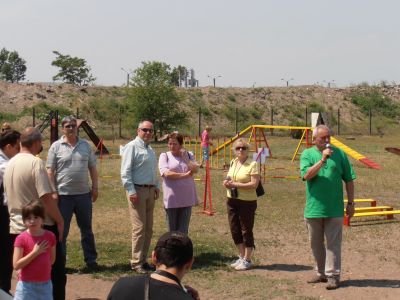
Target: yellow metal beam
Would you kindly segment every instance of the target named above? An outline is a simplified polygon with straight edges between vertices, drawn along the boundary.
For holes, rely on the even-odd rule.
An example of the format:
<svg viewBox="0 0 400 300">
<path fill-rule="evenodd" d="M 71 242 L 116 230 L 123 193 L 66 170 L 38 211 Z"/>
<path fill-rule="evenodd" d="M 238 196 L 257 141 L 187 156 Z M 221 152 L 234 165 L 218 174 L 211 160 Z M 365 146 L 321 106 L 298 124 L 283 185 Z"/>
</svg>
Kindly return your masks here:
<svg viewBox="0 0 400 300">
<path fill-rule="evenodd" d="M 303 132 L 300 140 L 297 146 L 291 161 L 294 162 L 294 161 L 299 150 L 304 138 L 307 131 L 308 130 L 303 130 Z"/>
</svg>

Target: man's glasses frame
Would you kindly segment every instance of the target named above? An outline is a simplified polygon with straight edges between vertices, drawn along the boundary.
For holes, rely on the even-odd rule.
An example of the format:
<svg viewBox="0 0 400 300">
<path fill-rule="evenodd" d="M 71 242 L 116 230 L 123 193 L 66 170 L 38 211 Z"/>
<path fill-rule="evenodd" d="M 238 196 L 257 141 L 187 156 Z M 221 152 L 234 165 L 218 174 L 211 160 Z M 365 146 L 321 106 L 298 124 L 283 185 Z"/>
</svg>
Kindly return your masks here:
<svg viewBox="0 0 400 300">
<path fill-rule="evenodd" d="M 151 133 L 151 135 L 154 131 L 154 129 L 148 128 L 138 128 L 145 133 Z"/>
<path fill-rule="evenodd" d="M 64 128 L 71 129 L 73 129 L 77 127 L 77 125 L 75 124 L 68 124 L 70 125 L 65 125 Z"/>
<path fill-rule="evenodd" d="M 245 146 L 238 146 L 240 147 L 236 147 L 235 150 L 238 151 L 240 150 L 245 151 L 249 148 Z"/>
</svg>

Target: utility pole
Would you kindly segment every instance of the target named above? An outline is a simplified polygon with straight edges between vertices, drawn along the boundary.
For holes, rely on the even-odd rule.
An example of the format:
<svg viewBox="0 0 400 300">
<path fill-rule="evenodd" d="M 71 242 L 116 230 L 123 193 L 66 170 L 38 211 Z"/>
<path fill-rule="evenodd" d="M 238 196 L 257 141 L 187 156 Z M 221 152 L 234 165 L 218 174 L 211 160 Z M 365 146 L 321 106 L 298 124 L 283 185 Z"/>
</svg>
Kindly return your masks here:
<svg viewBox="0 0 400 300">
<path fill-rule="evenodd" d="M 216 76 L 212 76 L 208 75 L 206 76 L 210 78 L 213 80 L 213 86 L 216 87 L 216 78 L 219 78 L 223 76 L 220 75 Z"/>
<path fill-rule="evenodd" d="M 289 87 L 289 82 L 294 80 L 294 78 L 287 79 L 281 78 L 281 82 L 282 81 L 286 82 L 286 87 Z"/>
<path fill-rule="evenodd" d="M 134 72 L 130 71 L 129 72 L 125 70 L 125 69 L 121 67 L 121 70 L 125 72 L 127 75 L 127 81 L 126 86 L 129 87 L 130 83 L 130 75 Z"/>
</svg>

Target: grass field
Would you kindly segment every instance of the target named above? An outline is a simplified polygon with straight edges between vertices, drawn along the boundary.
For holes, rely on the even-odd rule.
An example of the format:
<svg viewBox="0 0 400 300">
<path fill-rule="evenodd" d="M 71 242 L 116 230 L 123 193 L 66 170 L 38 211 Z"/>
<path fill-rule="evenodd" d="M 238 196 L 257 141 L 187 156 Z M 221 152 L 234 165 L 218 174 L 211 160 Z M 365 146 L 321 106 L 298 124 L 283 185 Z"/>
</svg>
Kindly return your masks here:
<svg viewBox="0 0 400 300">
<path fill-rule="evenodd" d="M 196 207 L 193 212 L 190 228 L 190 236 L 194 242 L 195 252 L 195 262 L 192 272 L 183 280 L 199 289 L 203 299 L 309 299 L 330 298 L 332 294 L 326 296 L 323 288 L 311 288 L 304 283 L 307 277 L 312 274 L 313 263 L 303 220 L 303 211 L 305 199 L 305 184 L 300 180 L 269 179 L 263 184 L 267 194 L 259 199 L 255 227 L 256 249 L 254 255 L 255 269 L 247 272 L 234 272 L 227 265 L 236 255 L 230 235 L 225 208 L 225 192 L 221 184 L 224 174 L 223 170 L 212 170 L 212 187 L 213 203 L 216 214 L 210 217 L 201 213 L 203 207 Z M 379 293 L 392 285 L 400 284 L 391 274 L 400 268 L 400 247 L 398 241 L 400 237 L 400 216 L 393 221 L 365 219 L 344 230 L 342 279 L 347 281 L 347 291 L 336 293 L 337 299 L 346 298 L 354 292 L 352 299 L 360 299 L 358 291 L 364 289 L 365 299 L 377 292 L 374 288 L 379 289 Z M 100 196 L 94 207 L 94 229 L 101 268 L 94 276 L 112 280 L 131 273 L 129 266 L 130 250 L 130 223 L 126 201 L 119 174 L 120 159 L 115 156 L 99 161 L 100 181 Z M 378 200 L 378 205 L 391 205 L 400 210 L 399 182 L 400 157 L 384 151 L 385 146 L 400 146 L 400 136 L 391 137 L 361 136 L 349 141 L 344 137 L 338 137 L 341 141 L 381 165 L 384 169 L 379 171 L 370 169 L 356 161 L 352 160 L 357 176 L 355 193 L 357 198 L 374 198 Z M 270 137 L 269 142 L 274 158 L 268 160 L 268 168 L 284 167 L 288 170 L 268 170 L 267 175 L 298 175 L 298 160 L 293 165 L 290 160 L 298 141 L 285 137 Z M 75 222 L 71 228 L 68 244 L 68 272 L 85 272 L 78 231 Z M 158 200 L 155 211 L 153 248 L 154 242 L 166 229 L 162 200 Z M 200 201 L 202 200 L 204 187 L 201 181 L 196 181 Z M 166 150 L 165 145 L 153 145 L 158 154 Z M 117 144 L 105 143 L 116 154 Z M 197 177 L 201 177 L 204 171 L 202 169 Z M 393 291 L 387 291 L 390 299 Z"/>
</svg>

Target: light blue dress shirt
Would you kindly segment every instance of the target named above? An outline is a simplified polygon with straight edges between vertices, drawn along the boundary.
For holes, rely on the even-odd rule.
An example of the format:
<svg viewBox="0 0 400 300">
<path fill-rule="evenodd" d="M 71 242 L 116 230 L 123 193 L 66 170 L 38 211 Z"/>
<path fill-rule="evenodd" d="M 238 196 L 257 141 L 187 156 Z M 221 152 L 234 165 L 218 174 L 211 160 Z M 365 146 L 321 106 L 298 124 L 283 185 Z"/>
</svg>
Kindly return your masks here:
<svg viewBox="0 0 400 300">
<path fill-rule="evenodd" d="M 121 179 L 123 185 L 129 196 L 130 195 L 136 194 L 135 184 L 140 185 L 153 185 L 157 188 L 159 188 L 159 183 L 157 175 L 157 161 L 155 153 L 151 146 L 145 144 L 141 138 L 137 136 L 134 140 L 128 143 L 125 147 L 122 155 L 121 168 Z"/>
</svg>

